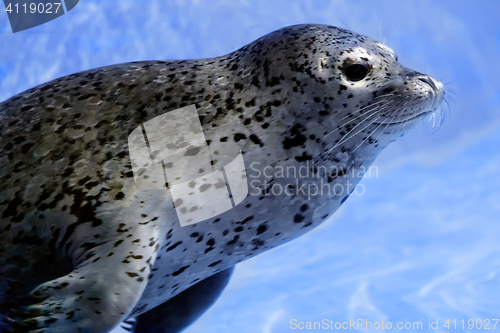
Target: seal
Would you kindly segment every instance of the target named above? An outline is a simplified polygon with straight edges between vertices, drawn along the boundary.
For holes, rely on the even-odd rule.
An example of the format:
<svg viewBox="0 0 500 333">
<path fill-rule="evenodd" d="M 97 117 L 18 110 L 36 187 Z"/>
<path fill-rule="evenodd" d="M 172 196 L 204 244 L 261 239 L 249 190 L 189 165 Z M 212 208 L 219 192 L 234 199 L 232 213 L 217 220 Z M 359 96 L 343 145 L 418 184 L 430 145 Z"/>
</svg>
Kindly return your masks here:
<svg viewBox="0 0 500 333">
<path fill-rule="evenodd" d="M 402 66 L 391 49 L 374 40 L 347 30 L 325 25 L 295 25 L 275 31 L 227 55 L 209 59 L 174 61 L 141 61 L 93 69 L 57 79 L 19 94 L 0 104 L 0 311 L 4 317 L 3 330 L 58 333 L 67 332 L 107 332 L 125 320 L 143 315 L 215 274 L 229 271 L 237 263 L 296 238 L 327 220 L 349 196 L 367 169 L 381 151 L 420 120 L 437 113 L 444 96 L 444 86 L 435 79 Z M 129 135 L 141 125 L 171 111 L 195 105 L 207 145 L 236 144 L 243 156 L 249 193 L 241 202 L 225 212 L 198 223 L 181 226 L 170 191 L 156 189 L 142 189 L 137 186 L 129 150 Z M 227 281 L 228 274 L 224 274 L 211 289 L 220 291 Z M 205 190 L 193 184 L 193 193 Z M 183 296 L 181 302 L 192 296 Z"/>
</svg>

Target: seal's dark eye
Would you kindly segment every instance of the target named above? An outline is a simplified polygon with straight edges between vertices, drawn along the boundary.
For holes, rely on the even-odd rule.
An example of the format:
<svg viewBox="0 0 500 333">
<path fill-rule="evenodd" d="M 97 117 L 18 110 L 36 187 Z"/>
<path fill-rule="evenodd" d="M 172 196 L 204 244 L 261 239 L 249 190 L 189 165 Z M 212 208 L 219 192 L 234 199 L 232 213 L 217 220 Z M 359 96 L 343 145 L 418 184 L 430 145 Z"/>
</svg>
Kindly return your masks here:
<svg viewBox="0 0 500 333">
<path fill-rule="evenodd" d="M 368 73 L 368 69 L 365 65 L 359 64 L 354 64 L 347 67 L 346 66 L 344 73 L 347 79 L 354 82 L 359 81 L 365 78 Z"/>
</svg>

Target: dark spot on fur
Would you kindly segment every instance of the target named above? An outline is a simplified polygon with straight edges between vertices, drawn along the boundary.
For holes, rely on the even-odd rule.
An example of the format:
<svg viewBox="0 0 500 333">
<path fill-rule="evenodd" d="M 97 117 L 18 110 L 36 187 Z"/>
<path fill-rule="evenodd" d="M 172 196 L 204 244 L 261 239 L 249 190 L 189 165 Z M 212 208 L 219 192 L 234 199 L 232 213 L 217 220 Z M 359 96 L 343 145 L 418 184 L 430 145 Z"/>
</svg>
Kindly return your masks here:
<svg viewBox="0 0 500 333">
<path fill-rule="evenodd" d="M 299 162 L 307 161 L 308 160 L 312 160 L 312 155 L 305 154 L 307 153 L 304 151 L 301 156 L 295 156 L 295 159 Z"/>
<path fill-rule="evenodd" d="M 245 103 L 245 106 L 248 107 L 255 106 L 255 98 L 254 98 L 248 102 Z"/>
<path fill-rule="evenodd" d="M 238 142 L 243 139 L 246 139 L 246 135 L 241 133 L 237 133 L 235 134 L 234 135 L 234 141 L 237 142 Z"/>
<path fill-rule="evenodd" d="M 263 144 L 261 140 L 254 134 L 251 134 L 250 137 L 250 139 L 252 142 L 261 146 L 263 146 Z"/>
<path fill-rule="evenodd" d="M 182 241 L 179 241 L 177 242 L 171 246 L 167 248 L 166 252 L 167 251 L 168 252 L 174 249 L 181 244 L 182 244 Z"/>
<path fill-rule="evenodd" d="M 259 235 L 263 233 L 267 230 L 267 225 L 265 224 L 261 224 L 257 229 L 257 235 Z"/>
<path fill-rule="evenodd" d="M 294 218 L 294 222 L 297 223 L 299 223 L 303 221 L 305 217 L 303 215 L 299 214 L 295 214 Z"/>
<path fill-rule="evenodd" d="M 186 270 L 186 269 L 190 267 L 189 264 L 188 266 L 184 266 L 182 267 L 178 270 L 172 273 L 173 276 L 176 276 L 180 274 Z"/>
<path fill-rule="evenodd" d="M 22 204 L 22 200 L 17 196 L 17 192 L 15 198 L 10 201 L 7 206 L 2 215 L 2 219 L 3 218 L 11 216 L 13 217 L 17 216 L 17 207 Z"/>
<path fill-rule="evenodd" d="M 69 168 L 66 168 L 62 175 L 63 178 L 64 176 L 64 178 L 69 176 L 73 173 L 74 169 L 71 167 L 67 167 Z"/>
<path fill-rule="evenodd" d="M 233 239 L 231 241 L 227 242 L 227 245 L 232 245 L 236 243 L 239 238 L 239 235 L 235 235 Z"/>
<path fill-rule="evenodd" d="M 258 248 L 264 245 L 264 241 L 263 241 L 259 239 L 252 239 L 251 243 L 253 244 L 251 245 L 254 245 L 253 251 L 258 250 Z"/>
<path fill-rule="evenodd" d="M 26 154 L 29 150 L 34 144 L 32 143 L 28 143 L 24 144 L 21 148 L 21 152 L 24 154 Z"/>
<path fill-rule="evenodd" d="M 208 267 L 213 267 L 222 262 L 222 260 L 217 260 L 219 261 L 216 261 L 208 265 Z"/>
<path fill-rule="evenodd" d="M 301 146 L 305 143 L 307 139 L 302 133 L 303 129 L 302 125 L 298 124 L 295 124 L 290 130 L 291 137 L 285 137 L 284 141 L 283 142 L 283 148 L 287 150 L 293 147 L 300 146 Z"/>
</svg>

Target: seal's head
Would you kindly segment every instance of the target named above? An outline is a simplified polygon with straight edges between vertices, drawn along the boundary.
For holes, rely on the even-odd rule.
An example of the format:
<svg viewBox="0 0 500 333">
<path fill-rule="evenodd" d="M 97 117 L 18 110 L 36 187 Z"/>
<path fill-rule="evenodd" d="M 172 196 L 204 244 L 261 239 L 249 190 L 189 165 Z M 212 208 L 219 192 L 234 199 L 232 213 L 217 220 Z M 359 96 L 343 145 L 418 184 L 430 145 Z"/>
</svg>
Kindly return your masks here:
<svg viewBox="0 0 500 333">
<path fill-rule="evenodd" d="M 271 85 L 283 82 L 287 85 L 287 111 L 294 113 L 296 118 L 304 118 L 304 122 L 317 121 L 318 139 L 324 143 L 324 156 L 347 151 L 352 154 L 376 156 L 387 144 L 403 134 L 406 130 L 426 116 L 436 115 L 440 110 L 440 105 L 444 97 L 445 91 L 442 83 L 431 77 L 412 70 L 400 64 L 394 51 L 373 39 L 341 28 L 323 25 L 296 25 L 279 30 L 264 37 L 256 43 L 251 44 L 256 58 L 262 59 L 262 54 L 259 50 L 265 49 L 266 59 L 263 63 L 265 84 Z"/>
</svg>

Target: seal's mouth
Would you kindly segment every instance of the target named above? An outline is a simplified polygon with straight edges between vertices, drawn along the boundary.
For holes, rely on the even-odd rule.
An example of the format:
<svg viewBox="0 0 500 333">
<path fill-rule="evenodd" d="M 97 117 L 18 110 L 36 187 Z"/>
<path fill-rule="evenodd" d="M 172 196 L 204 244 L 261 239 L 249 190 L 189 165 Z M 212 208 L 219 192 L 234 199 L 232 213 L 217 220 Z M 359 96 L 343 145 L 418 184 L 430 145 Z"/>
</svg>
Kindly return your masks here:
<svg viewBox="0 0 500 333">
<path fill-rule="evenodd" d="M 394 120 L 378 122 L 374 122 L 374 124 L 381 125 L 386 125 L 390 126 L 397 125 L 402 125 L 416 122 L 422 120 L 426 117 L 431 117 L 436 114 L 440 112 L 438 107 L 435 109 L 431 110 L 423 111 L 406 119 L 400 120 Z"/>
</svg>

